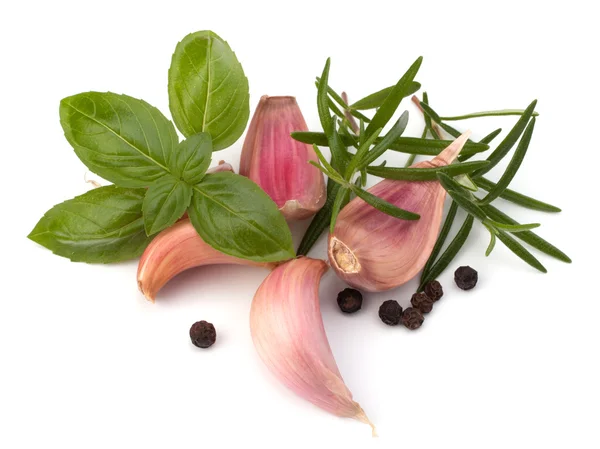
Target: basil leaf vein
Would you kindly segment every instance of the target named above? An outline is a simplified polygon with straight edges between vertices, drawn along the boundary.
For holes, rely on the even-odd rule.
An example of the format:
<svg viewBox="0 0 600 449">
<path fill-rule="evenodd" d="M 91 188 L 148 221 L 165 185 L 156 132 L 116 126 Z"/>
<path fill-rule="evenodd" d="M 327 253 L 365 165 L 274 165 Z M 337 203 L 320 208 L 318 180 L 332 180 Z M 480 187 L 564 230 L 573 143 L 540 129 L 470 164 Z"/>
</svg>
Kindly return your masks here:
<svg viewBox="0 0 600 449">
<path fill-rule="evenodd" d="M 142 213 L 142 206 L 145 190 L 119 187 L 113 185 L 94 189 L 84 194 L 56 205 L 46 212 L 27 237 L 33 241 L 49 249 L 59 256 L 66 257 L 75 262 L 102 263 L 112 263 L 139 257 L 152 239 L 145 234 Z"/>
<path fill-rule="evenodd" d="M 160 111 L 142 100 L 112 93 L 87 92 L 62 99 L 60 106 L 60 117 L 65 136 L 74 149 L 77 155 L 90 170 L 107 180 L 123 187 L 144 187 L 168 173 L 168 158 L 173 152 L 178 140 L 174 126 Z"/>
<path fill-rule="evenodd" d="M 193 187 L 194 191 L 188 213 L 193 224 L 200 236 L 209 244 L 219 251 L 237 257 L 262 262 L 273 262 L 285 260 L 295 257 L 290 230 L 276 204 L 252 181 L 242 176 L 226 172 L 206 174 L 202 182 Z"/>
<path fill-rule="evenodd" d="M 176 47 L 169 70 L 168 89 L 170 110 L 177 128 L 187 137 L 202 132 L 207 132 L 212 136 L 214 150 L 221 150 L 231 145 L 242 135 L 249 117 L 249 91 L 248 82 L 241 65 L 228 43 L 211 31 L 201 31 L 187 35 Z"/>
<path fill-rule="evenodd" d="M 147 235 L 153 235 L 174 224 L 185 212 L 191 202 L 192 192 L 192 188 L 189 184 L 170 175 L 168 175 L 156 181 L 150 185 L 146 192 L 143 203 L 142 209 L 143 213 L 145 230 Z"/>
</svg>

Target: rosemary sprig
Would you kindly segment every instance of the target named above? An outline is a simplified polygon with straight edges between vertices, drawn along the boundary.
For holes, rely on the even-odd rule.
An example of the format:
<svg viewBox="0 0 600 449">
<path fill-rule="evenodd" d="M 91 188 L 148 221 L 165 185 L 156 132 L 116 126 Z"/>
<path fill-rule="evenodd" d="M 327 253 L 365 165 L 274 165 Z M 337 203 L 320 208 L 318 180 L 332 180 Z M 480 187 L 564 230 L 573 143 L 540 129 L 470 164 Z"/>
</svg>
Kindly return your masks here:
<svg viewBox="0 0 600 449">
<path fill-rule="evenodd" d="M 411 181 L 428 181 L 437 180 L 437 173 L 443 172 L 450 176 L 456 176 L 462 174 L 470 173 L 484 167 L 489 164 L 489 161 L 475 161 L 461 164 L 454 164 L 433 168 L 411 168 L 389 167 L 383 167 L 371 166 L 367 168 L 367 173 L 377 176 L 388 179 Z"/>
<path fill-rule="evenodd" d="M 346 111 L 347 111 L 355 117 L 360 120 L 362 120 L 368 123 L 370 120 L 368 117 L 354 109 L 351 108 L 343 98 L 343 97 L 328 85 L 327 86 L 327 91 L 332 100 L 333 100 Z M 321 77 L 317 77 L 315 83 L 318 89 L 320 83 Z M 333 105 L 336 109 L 337 109 L 337 106 Z"/>
<path fill-rule="evenodd" d="M 355 194 L 371 206 L 388 215 L 405 220 L 418 220 L 421 215 L 400 208 L 378 197 L 363 189 L 353 185 L 351 188 Z"/>
<path fill-rule="evenodd" d="M 472 215 L 468 215 L 460 229 L 445 251 L 435 263 L 433 263 L 427 275 L 421 278 L 421 282 L 417 291 L 422 291 L 425 285 L 432 280 L 436 279 L 449 265 L 461 249 L 466 241 L 471 231 L 474 219 Z"/>
<path fill-rule="evenodd" d="M 516 233 L 515 236 L 516 237 L 538 250 L 550 256 L 567 263 L 571 263 L 572 261 L 566 254 L 550 243 L 531 231 Z M 489 217 L 497 222 L 509 224 L 518 225 L 519 223 L 503 212 L 492 205 L 487 205 L 482 207 L 482 208 Z"/>
<path fill-rule="evenodd" d="M 492 163 L 490 165 L 474 173 L 473 176 L 475 179 L 483 175 L 488 172 L 500 162 L 508 153 L 523 133 L 528 123 L 533 115 L 537 100 L 534 100 L 526 109 L 515 125 L 508 134 L 487 159 Z"/>
<path fill-rule="evenodd" d="M 452 140 L 436 140 L 414 137 L 400 137 L 391 145 L 389 149 L 397 152 L 412 154 L 431 156 L 435 156 L 452 143 Z M 296 131 L 291 133 L 291 137 L 300 142 L 322 146 L 329 146 L 326 134 L 322 132 L 302 131 Z M 477 142 L 467 142 L 460 154 L 473 155 L 486 151 L 490 148 L 488 144 Z M 351 146 L 357 143 L 347 136 L 342 136 L 342 141 L 345 146 Z M 375 143 L 379 142 L 376 139 Z"/>
<path fill-rule="evenodd" d="M 419 284 L 424 284 L 424 280 L 428 277 L 431 268 L 440 252 L 451 229 L 457 213 L 458 207 L 456 202 L 452 201 L 452 202 L 441 230 L 433 249 L 423 269 Z"/>
<path fill-rule="evenodd" d="M 394 87 L 378 109 L 365 131 L 365 135 L 368 137 L 376 130 L 380 128 L 384 128 L 395 112 L 403 98 L 409 95 L 413 81 L 421 65 L 423 58 L 419 57 L 411 66 Z"/>
<path fill-rule="evenodd" d="M 441 121 L 455 121 L 481 117 L 504 116 L 520 116 L 524 114 L 526 110 L 516 109 L 506 109 L 502 110 L 496 110 L 484 111 L 467 114 L 460 115 L 456 116 L 445 116 L 439 117 Z M 533 115 L 537 116 L 539 115 L 536 111 Z"/>
<path fill-rule="evenodd" d="M 509 249 L 516 255 L 531 266 L 544 273 L 547 273 L 547 269 L 528 251 L 512 237 L 504 231 L 500 231 L 497 235 L 498 239 Z"/>
<path fill-rule="evenodd" d="M 485 205 L 490 203 L 501 195 L 506 189 L 516 174 L 519 169 L 528 149 L 535 125 L 535 116 L 529 123 L 522 136 L 515 152 L 505 171 L 498 182 L 479 203 Z M 486 169 L 484 168 L 478 170 L 479 172 Z"/>
<path fill-rule="evenodd" d="M 383 104 L 385 100 L 393 90 L 395 86 L 390 86 L 367 96 L 357 101 L 350 106 L 350 110 L 366 110 L 379 108 Z M 407 91 L 406 97 L 412 95 L 418 91 L 421 87 L 420 83 L 413 81 Z"/>
<path fill-rule="evenodd" d="M 487 135 L 479 141 L 479 143 L 488 144 L 490 143 L 502 132 L 502 128 L 498 128 Z"/>
<path fill-rule="evenodd" d="M 510 189 L 504 189 L 504 190 L 499 196 L 499 197 L 529 209 L 547 212 L 561 212 L 560 208 L 525 195 Z M 497 184 L 483 177 L 479 177 L 477 180 L 477 185 L 482 189 L 489 191 L 496 187 Z"/>
</svg>

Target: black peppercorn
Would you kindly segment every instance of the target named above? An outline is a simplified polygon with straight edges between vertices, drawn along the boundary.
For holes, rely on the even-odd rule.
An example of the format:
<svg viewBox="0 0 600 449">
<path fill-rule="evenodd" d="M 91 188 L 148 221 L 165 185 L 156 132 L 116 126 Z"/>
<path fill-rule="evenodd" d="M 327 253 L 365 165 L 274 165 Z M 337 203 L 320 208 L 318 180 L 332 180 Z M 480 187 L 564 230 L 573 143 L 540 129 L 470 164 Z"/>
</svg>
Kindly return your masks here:
<svg viewBox="0 0 600 449">
<path fill-rule="evenodd" d="M 431 312 L 432 308 L 433 308 L 434 300 L 424 293 L 422 292 L 413 294 L 411 299 L 411 303 L 415 308 L 419 310 L 423 313 L 427 313 Z"/>
<path fill-rule="evenodd" d="M 407 308 L 404 312 L 402 316 L 402 322 L 404 326 L 411 330 L 417 329 L 421 326 L 424 321 L 424 317 L 422 313 L 418 309 L 414 308 Z"/>
<path fill-rule="evenodd" d="M 379 317 L 385 324 L 390 325 L 398 325 L 402 317 L 403 309 L 396 300 L 388 300 L 383 302 L 379 309 Z"/>
<path fill-rule="evenodd" d="M 456 284 L 458 287 L 464 290 L 469 290 L 475 287 L 477 283 L 478 279 L 478 272 L 469 266 L 460 266 L 455 272 L 454 276 Z"/>
<path fill-rule="evenodd" d="M 198 347 L 203 348 L 207 348 L 214 344 L 216 340 L 216 332 L 215 328 L 212 324 L 205 321 L 200 321 L 193 324 L 190 329 L 190 337 L 193 344 Z"/>
<path fill-rule="evenodd" d="M 361 309 L 363 299 L 362 295 L 358 290 L 350 288 L 346 288 L 338 294 L 337 298 L 337 302 L 342 312 L 349 313 L 353 313 Z"/>
<path fill-rule="evenodd" d="M 437 280 L 434 280 L 427 283 L 424 288 L 424 293 L 428 296 L 434 301 L 438 301 L 443 295 L 443 289 L 441 285 Z"/>
</svg>

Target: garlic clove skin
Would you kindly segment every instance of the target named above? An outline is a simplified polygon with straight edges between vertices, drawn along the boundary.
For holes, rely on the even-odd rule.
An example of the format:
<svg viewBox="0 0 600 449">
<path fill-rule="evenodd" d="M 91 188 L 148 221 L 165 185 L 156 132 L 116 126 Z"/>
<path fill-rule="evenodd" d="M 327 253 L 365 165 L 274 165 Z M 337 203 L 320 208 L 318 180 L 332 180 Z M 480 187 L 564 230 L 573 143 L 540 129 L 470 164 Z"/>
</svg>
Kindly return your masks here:
<svg viewBox="0 0 600 449">
<path fill-rule="evenodd" d="M 231 165 L 223 160 L 220 160 L 217 166 L 211 168 L 206 172 L 209 173 L 216 173 L 220 172 L 227 171 L 234 173 L 235 173 L 235 171 Z"/>
<path fill-rule="evenodd" d="M 330 264 L 338 276 L 350 285 L 359 289 L 374 292 L 389 290 L 405 283 L 418 274 L 425 265 L 434 246 L 440 229 L 446 192 L 438 181 L 414 182 L 385 179 L 369 189 L 369 192 L 401 208 L 420 214 L 420 220 L 410 221 L 397 219 L 375 209 L 358 197 L 353 199 L 339 214 L 333 234 L 329 235 L 328 254 Z M 421 168 L 433 168 L 451 164 L 456 158 L 470 135 L 469 130 L 458 138 L 432 160 L 417 163 L 412 167 Z"/>
<path fill-rule="evenodd" d="M 288 220 L 298 220 L 307 218 L 315 214 L 324 205 L 326 198 L 325 182 L 322 173 L 315 167 L 309 164 L 309 160 L 318 161 L 317 156 L 312 146 L 294 140 L 290 135 L 292 131 L 308 131 L 307 126 L 295 98 L 291 96 L 262 96 L 252 119 L 243 146 L 240 163 L 240 174 L 249 178 L 259 185 L 274 201 Z"/>
<path fill-rule="evenodd" d="M 221 253 L 203 241 L 191 223 L 189 219 L 185 218 L 159 233 L 152 241 L 143 253 L 138 266 L 137 279 L 138 287 L 147 299 L 154 302 L 157 293 L 167 282 L 178 274 L 190 268 L 207 265 L 222 264 L 231 264 L 270 267 L 274 264 L 264 264 L 238 258 Z"/>
<path fill-rule="evenodd" d="M 373 426 L 358 403 L 352 399 L 352 395 L 343 380 L 333 356 L 325 331 L 320 311 L 318 292 L 320 280 L 328 268 L 324 261 L 303 257 L 286 262 L 277 267 L 270 273 L 257 290 L 252 303 L 250 315 L 250 325 L 253 342 L 260 357 L 274 375 L 285 385 L 300 396 L 327 411 L 338 416 L 353 418 Z"/>
</svg>

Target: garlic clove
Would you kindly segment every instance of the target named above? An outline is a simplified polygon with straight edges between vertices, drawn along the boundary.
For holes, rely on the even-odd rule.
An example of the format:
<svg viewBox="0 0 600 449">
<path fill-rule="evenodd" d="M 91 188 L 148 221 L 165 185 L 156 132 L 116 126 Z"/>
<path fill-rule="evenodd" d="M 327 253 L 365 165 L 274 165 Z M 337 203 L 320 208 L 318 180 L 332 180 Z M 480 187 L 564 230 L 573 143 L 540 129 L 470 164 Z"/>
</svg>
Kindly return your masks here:
<svg viewBox="0 0 600 449">
<path fill-rule="evenodd" d="M 295 98 L 291 96 L 262 96 L 250 124 L 243 146 L 240 163 L 240 174 L 248 177 L 259 185 L 275 202 L 287 219 L 294 220 L 307 218 L 313 215 L 324 205 L 326 197 L 325 184 L 322 173 L 307 161 L 318 161 L 317 156 L 312 146 L 294 140 L 290 135 L 292 131 L 308 131 L 307 126 Z"/>
<path fill-rule="evenodd" d="M 360 289 L 370 291 L 385 291 L 404 284 L 418 274 L 425 265 L 434 246 L 440 229 L 446 192 L 437 181 L 415 182 L 385 179 L 369 189 L 369 192 L 399 207 L 420 214 L 420 220 L 410 221 L 397 219 L 375 209 L 359 198 L 354 198 L 340 213 L 337 219 L 334 231 L 329 237 L 328 246 L 328 255 L 330 263 L 337 275 L 349 284 Z M 447 165 L 453 162 L 468 139 L 471 131 L 467 131 L 453 142 L 437 156 L 431 160 L 418 163 L 412 166 L 419 168 L 433 168 Z"/>
<path fill-rule="evenodd" d="M 138 266 L 137 279 L 139 289 L 147 299 L 153 302 L 159 290 L 171 279 L 178 274 L 190 268 L 207 265 L 220 264 L 230 264 L 272 267 L 272 264 L 263 264 L 227 255 L 216 250 L 202 240 L 188 218 L 185 218 L 159 233 L 152 241 L 143 253 Z"/>
<path fill-rule="evenodd" d="M 338 416 L 353 418 L 370 425 L 374 431 L 374 427 L 359 404 L 353 400 L 352 395 L 343 380 L 333 356 L 325 331 L 320 311 L 318 292 L 320 280 L 328 268 L 324 261 L 303 257 L 286 262 L 277 267 L 270 273 L 257 290 L 252 303 L 250 315 L 250 326 L 254 345 L 261 358 L 273 374 L 285 385 L 300 396 L 327 411 Z"/>
</svg>

